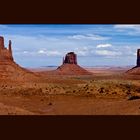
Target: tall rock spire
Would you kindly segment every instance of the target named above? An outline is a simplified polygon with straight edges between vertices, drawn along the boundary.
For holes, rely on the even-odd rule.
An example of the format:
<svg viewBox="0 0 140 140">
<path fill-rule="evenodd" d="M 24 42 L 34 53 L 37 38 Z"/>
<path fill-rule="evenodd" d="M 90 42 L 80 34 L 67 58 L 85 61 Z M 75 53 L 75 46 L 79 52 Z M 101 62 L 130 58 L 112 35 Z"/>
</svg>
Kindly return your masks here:
<svg viewBox="0 0 140 140">
<path fill-rule="evenodd" d="M 0 37 L 0 49 L 3 49 L 4 47 L 4 39 L 1 35 Z"/>
<path fill-rule="evenodd" d="M 10 55 L 11 59 L 12 60 L 13 60 L 12 49 L 12 42 L 13 41 L 9 40 L 9 47 L 8 45 L 9 52 L 11 56 Z"/>
<path fill-rule="evenodd" d="M 0 36 L 0 59 L 1 63 L 3 61 L 13 61 L 12 49 L 11 44 L 11 40 L 9 40 L 9 45 L 7 49 L 4 45 L 4 38 Z"/>
<path fill-rule="evenodd" d="M 140 66 L 140 49 L 137 49 L 137 66 Z"/>
<path fill-rule="evenodd" d="M 9 45 L 8 48 L 12 55 L 12 46 L 11 48 L 12 43 L 10 39 L 9 41 Z"/>
</svg>

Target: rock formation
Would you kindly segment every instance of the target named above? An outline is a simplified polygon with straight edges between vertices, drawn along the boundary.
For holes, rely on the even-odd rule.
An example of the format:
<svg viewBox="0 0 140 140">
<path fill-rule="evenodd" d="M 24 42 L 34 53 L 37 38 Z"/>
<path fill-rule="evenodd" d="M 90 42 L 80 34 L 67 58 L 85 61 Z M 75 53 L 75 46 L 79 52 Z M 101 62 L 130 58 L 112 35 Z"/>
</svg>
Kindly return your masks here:
<svg viewBox="0 0 140 140">
<path fill-rule="evenodd" d="M 33 78 L 36 77 L 35 74 L 29 71 L 24 68 L 20 67 L 19 65 L 14 62 L 12 51 L 12 43 L 10 39 L 9 42 L 8 48 L 5 47 L 4 43 L 4 39 L 1 35 L 0 38 L 0 80 L 5 80 L 10 81 L 6 79 L 15 80 L 21 80 L 26 79 L 28 80 Z"/>
<path fill-rule="evenodd" d="M 137 49 L 137 67 L 140 67 L 140 49 Z"/>
<path fill-rule="evenodd" d="M 9 44 L 8 48 L 5 48 L 4 43 L 4 38 L 0 36 L 0 61 L 13 61 L 13 58 L 11 44 L 11 40 L 9 40 Z"/>
<path fill-rule="evenodd" d="M 126 72 L 126 73 L 131 74 L 139 75 L 140 73 L 140 49 L 137 49 L 137 55 L 136 66 Z"/>
<path fill-rule="evenodd" d="M 70 52 L 66 54 L 65 59 L 63 57 L 63 64 L 77 64 L 77 56 L 74 52 Z"/>
<path fill-rule="evenodd" d="M 44 74 L 53 75 L 89 75 L 93 74 L 89 72 L 88 71 L 81 67 L 77 64 L 77 55 L 73 52 L 69 52 L 69 54 L 68 52 L 64 58 L 63 56 L 63 61 L 61 66 L 59 66 L 56 70 L 44 72 Z"/>
</svg>

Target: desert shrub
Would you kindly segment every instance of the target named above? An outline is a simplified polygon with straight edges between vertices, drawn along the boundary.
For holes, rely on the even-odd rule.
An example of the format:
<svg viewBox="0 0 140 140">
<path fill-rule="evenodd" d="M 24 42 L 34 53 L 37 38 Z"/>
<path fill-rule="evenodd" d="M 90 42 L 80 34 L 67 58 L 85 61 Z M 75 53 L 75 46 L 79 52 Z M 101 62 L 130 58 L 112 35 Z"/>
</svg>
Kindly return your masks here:
<svg viewBox="0 0 140 140">
<path fill-rule="evenodd" d="M 41 88 L 37 89 L 31 88 L 27 88 L 29 89 L 20 89 L 18 92 L 18 94 L 20 94 L 24 96 L 35 95 L 42 95 L 43 93 Z"/>
<path fill-rule="evenodd" d="M 131 96 L 127 99 L 129 100 L 133 100 L 140 99 L 140 96 Z"/>
<path fill-rule="evenodd" d="M 136 90 L 135 91 L 139 93 L 140 93 L 140 88 L 136 88 Z"/>
<path fill-rule="evenodd" d="M 51 102 L 47 104 L 49 105 L 54 105 L 51 103 Z"/>
<path fill-rule="evenodd" d="M 77 92 L 75 91 L 77 90 L 73 90 L 73 93 Z"/>
<path fill-rule="evenodd" d="M 102 87 L 98 90 L 99 92 L 100 93 L 104 93 L 104 88 Z"/>
<path fill-rule="evenodd" d="M 131 94 L 131 90 L 129 88 L 126 93 L 127 95 Z"/>
<path fill-rule="evenodd" d="M 105 89 L 105 92 L 108 93 L 110 91 L 107 89 Z"/>
<path fill-rule="evenodd" d="M 117 92 L 115 91 L 113 92 L 111 93 L 113 94 L 117 94 Z"/>
</svg>

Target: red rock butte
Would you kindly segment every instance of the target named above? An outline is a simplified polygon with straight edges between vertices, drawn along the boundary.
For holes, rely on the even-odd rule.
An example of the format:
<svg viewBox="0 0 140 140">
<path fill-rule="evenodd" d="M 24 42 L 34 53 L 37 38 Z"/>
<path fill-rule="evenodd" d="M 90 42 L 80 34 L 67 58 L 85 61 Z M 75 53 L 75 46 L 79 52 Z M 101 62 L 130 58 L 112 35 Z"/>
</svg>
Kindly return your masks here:
<svg viewBox="0 0 140 140">
<path fill-rule="evenodd" d="M 126 73 L 136 75 L 140 75 L 140 49 L 137 49 L 137 55 L 136 66 L 126 72 Z"/>
<path fill-rule="evenodd" d="M 17 63 L 16 65 L 16 61 L 15 63 L 14 60 L 12 52 L 12 43 L 10 39 L 9 42 L 8 48 L 5 47 L 4 42 L 4 37 L 0 36 L 0 80 L 8 80 L 6 79 L 13 80 L 19 80 L 30 79 L 35 77 L 33 73 L 29 71 L 24 68 L 20 67 Z"/>
<path fill-rule="evenodd" d="M 77 64 L 77 55 L 73 52 L 69 52 L 69 54 L 68 52 L 64 58 L 63 56 L 63 61 L 61 66 L 59 66 L 56 70 L 44 72 L 44 74 L 57 75 L 89 75 L 93 74 L 89 72 L 88 71 L 81 67 Z"/>
<path fill-rule="evenodd" d="M 63 64 L 77 64 L 77 56 L 74 52 L 70 52 L 66 54 L 65 59 L 63 57 Z"/>
<path fill-rule="evenodd" d="M 0 36 L 0 61 L 13 61 L 12 49 L 11 45 L 12 44 L 10 39 L 9 41 L 9 45 L 8 48 L 5 48 L 4 43 L 4 38 Z"/>
</svg>

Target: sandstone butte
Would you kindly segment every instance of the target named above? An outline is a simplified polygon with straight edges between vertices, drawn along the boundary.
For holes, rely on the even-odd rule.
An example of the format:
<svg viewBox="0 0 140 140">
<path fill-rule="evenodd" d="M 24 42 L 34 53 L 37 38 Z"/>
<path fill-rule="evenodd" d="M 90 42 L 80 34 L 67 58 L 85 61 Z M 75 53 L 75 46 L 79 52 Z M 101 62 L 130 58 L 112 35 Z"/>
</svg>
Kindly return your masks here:
<svg viewBox="0 0 140 140">
<path fill-rule="evenodd" d="M 29 80 L 33 78 L 37 77 L 35 74 L 24 68 L 23 68 L 17 64 L 16 63 L 14 60 L 12 52 L 12 43 L 10 39 L 9 42 L 8 48 L 5 47 L 4 42 L 4 37 L 0 36 L 0 80 L 5 80 L 9 81 L 7 79 L 14 81 L 19 80 Z"/>
<path fill-rule="evenodd" d="M 24 80 L 32 80 L 40 77 L 41 76 L 36 73 L 32 72 L 24 68 L 23 68 L 17 64 L 14 60 L 12 52 L 12 44 L 11 40 L 9 40 L 9 44 L 7 48 L 5 47 L 4 42 L 4 37 L 0 36 L 0 80 L 7 80 L 7 79 L 16 81 L 17 80 L 23 81 Z M 70 52 L 66 54 L 65 58 L 63 58 L 63 62 L 61 66 L 60 66 L 55 70 L 47 72 L 43 72 L 43 74 L 58 75 L 89 75 L 93 74 L 89 72 L 88 71 L 81 67 L 77 64 L 77 56 L 74 52 Z"/>
<path fill-rule="evenodd" d="M 68 52 L 70 53 L 67 53 L 65 57 L 63 57 L 62 65 L 57 68 L 56 70 L 44 72 L 44 74 L 57 75 L 91 75 L 93 74 L 89 72 L 83 68 L 78 65 L 77 59 L 77 55 L 73 52 Z"/>
<path fill-rule="evenodd" d="M 140 49 L 137 49 L 137 55 L 136 66 L 126 72 L 128 74 L 139 75 L 140 73 Z"/>
</svg>

